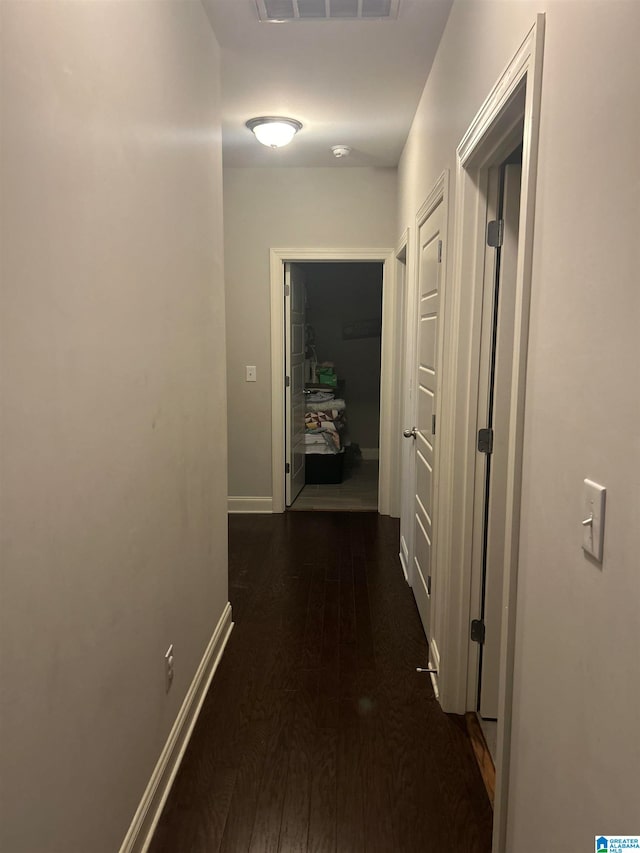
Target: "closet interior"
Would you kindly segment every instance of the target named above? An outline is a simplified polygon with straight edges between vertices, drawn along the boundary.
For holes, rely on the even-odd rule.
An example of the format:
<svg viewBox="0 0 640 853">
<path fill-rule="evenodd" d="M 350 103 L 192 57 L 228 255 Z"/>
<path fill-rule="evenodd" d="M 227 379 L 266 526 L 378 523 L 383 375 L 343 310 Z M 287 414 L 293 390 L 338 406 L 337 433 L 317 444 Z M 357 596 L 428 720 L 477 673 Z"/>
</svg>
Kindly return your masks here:
<svg viewBox="0 0 640 853">
<path fill-rule="evenodd" d="M 314 262 L 299 265 L 304 271 L 305 337 L 305 430 L 304 439 L 305 461 L 305 485 L 291 507 L 295 510 L 305 509 L 376 510 L 378 503 L 378 475 L 383 264 L 367 262 Z"/>
</svg>

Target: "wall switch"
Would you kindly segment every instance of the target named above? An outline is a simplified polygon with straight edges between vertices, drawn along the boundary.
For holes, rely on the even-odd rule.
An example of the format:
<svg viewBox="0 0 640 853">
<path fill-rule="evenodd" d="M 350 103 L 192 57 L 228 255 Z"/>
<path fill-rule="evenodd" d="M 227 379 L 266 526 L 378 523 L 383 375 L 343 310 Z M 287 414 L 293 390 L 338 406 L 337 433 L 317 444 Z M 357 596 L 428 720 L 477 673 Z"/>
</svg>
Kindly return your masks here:
<svg viewBox="0 0 640 853">
<path fill-rule="evenodd" d="M 246 365 L 246 382 L 257 382 L 257 373 L 256 366 L 250 365 Z"/>
<path fill-rule="evenodd" d="M 605 506 L 606 488 L 585 478 L 583 488 L 582 515 L 583 537 L 583 550 L 594 557 L 597 561 L 602 562 L 603 558 L 603 549 L 605 514 Z"/>
<path fill-rule="evenodd" d="M 172 686 L 174 675 L 174 657 L 173 644 L 171 644 L 165 654 L 165 690 L 167 694 Z"/>
</svg>

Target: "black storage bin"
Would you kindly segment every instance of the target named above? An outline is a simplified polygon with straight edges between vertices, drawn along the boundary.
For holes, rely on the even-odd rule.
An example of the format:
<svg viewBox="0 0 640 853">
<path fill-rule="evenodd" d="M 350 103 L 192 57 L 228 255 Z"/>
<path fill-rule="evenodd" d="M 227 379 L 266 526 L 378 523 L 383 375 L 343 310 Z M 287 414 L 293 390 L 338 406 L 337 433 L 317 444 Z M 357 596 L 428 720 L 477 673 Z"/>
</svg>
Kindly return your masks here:
<svg viewBox="0 0 640 853">
<path fill-rule="evenodd" d="M 336 454 L 305 454 L 305 484 L 337 484 L 341 483 L 343 479 L 344 457 L 344 450 Z"/>
</svg>

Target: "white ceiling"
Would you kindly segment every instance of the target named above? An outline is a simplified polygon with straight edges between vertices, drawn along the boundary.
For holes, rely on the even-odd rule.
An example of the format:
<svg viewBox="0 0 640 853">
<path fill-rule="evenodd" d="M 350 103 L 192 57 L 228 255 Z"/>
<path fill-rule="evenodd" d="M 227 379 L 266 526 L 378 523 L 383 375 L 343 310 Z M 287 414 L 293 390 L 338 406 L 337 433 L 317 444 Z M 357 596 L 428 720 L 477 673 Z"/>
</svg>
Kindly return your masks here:
<svg viewBox="0 0 640 853">
<path fill-rule="evenodd" d="M 203 0 L 222 50 L 224 166 L 332 166 L 336 165 L 389 167 L 397 165 L 420 96 L 446 22 L 452 0 L 400 0 L 398 19 L 389 21 L 310 21 L 276 24 L 259 22 L 255 0 Z M 289 146 L 275 151 L 259 144 L 245 126 L 247 119 L 262 115 L 282 115 L 298 119 L 304 126 Z M 353 150 L 349 157 L 337 162 L 329 149 L 336 144 L 348 144 Z"/>
</svg>

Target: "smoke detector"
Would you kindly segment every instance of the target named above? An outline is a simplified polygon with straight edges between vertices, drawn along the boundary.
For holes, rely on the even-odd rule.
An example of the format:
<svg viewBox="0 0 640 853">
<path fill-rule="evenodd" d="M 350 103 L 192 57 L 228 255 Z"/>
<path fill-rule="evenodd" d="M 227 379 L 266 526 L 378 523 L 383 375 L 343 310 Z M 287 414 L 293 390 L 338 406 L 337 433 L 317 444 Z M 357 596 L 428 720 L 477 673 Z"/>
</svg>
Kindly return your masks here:
<svg viewBox="0 0 640 853">
<path fill-rule="evenodd" d="M 351 152 L 351 147 L 347 145 L 335 145 L 331 147 L 334 157 L 340 159 L 348 156 Z"/>
</svg>

